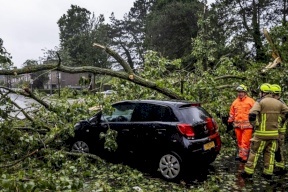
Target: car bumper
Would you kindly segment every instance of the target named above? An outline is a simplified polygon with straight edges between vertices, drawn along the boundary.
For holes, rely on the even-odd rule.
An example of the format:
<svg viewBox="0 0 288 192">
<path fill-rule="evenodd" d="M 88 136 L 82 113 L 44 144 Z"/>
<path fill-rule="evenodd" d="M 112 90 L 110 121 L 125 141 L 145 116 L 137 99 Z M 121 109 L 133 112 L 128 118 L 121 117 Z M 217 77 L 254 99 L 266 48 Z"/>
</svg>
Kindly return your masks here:
<svg viewBox="0 0 288 192">
<path fill-rule="evenodd" d="M 221 139 L 219 134 L 218 132 L 208 137 L 202 138 L 201 139 L 189 140 L 183 137 L 182 140 L 182 145 L 184 145 L 180 151 L 181 157 L 186 161 L 199 160 L 205 162 L 203 161 L 210 163 L 214 161 L 216 157 L 219 153 L 221 148 Z"/>
</svg>

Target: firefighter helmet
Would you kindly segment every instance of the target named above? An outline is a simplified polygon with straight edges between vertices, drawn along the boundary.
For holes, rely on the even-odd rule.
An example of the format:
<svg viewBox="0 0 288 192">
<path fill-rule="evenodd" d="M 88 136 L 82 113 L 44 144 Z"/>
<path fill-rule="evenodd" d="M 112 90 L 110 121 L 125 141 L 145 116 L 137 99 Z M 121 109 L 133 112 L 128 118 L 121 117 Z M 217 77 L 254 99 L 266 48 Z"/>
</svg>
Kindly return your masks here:
<svg viewBox="0 0 288 192">
<path fill-rule="evenodd" d="M 281 93 L 281 87 L 280 86 L 276 84 L 272 84 L 271 87 L 271 91 L 275 94 L 277 94 Z"/>
<path fill-rule="evenodd" d="M 271 91 L 271 85 L 269 83 L 265 83 L 260 86 L 260 91 L 266 93 L 270 93 Z"/>
<path fill-rule="evenodd" d="M 247 92 L 247 87 L 244 85 L 242 84 L 236 87 L 236 91 L 241 92 Z"/>
</svg>

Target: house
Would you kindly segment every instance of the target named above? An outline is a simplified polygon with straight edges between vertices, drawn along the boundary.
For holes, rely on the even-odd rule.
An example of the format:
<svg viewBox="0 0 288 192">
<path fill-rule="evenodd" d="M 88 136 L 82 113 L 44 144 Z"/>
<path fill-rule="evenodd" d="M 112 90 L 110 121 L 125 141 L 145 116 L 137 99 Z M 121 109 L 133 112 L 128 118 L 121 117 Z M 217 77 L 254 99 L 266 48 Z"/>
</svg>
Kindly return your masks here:
<svg viewBox="0 0 288 192">
<path fill-rule="evenodd" d="M 31 76 L 30 74 L 22 74 L 20 75 L 15 75 L 17 76 L 11 75 L 1 75 L 0 80 L 1 84 L 10 88 L 15 87 L 13 88 L 17 87 L 17 85 L 21 82 L 30 82 L 32 81 Z"/>
<path fill-rule="evenodd" d="M 88 79 L 89 73 L 80 73 L 74 74 L 56 71 L 51 71 L 49 75 L 48 74 L 49 78 L 48 82 L 44 85 L 44 89 L 54 89 L 68 87 L 76 89 L 81 89 L 85 87 L 85 85 L 81 85 L 80 82 L 81 76 L 83 79 L 83 77 Z M 88 86 L 87 84 L 86 86 Z"/>
</svg>

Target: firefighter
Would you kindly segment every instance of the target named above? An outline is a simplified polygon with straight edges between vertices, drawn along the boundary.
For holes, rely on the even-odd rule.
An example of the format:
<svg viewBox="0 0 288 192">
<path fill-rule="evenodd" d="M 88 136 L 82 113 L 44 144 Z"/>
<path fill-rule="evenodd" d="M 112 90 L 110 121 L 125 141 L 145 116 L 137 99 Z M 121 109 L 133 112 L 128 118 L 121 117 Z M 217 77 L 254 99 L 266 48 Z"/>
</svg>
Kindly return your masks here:
<svg viewBox="0 0 288 192">
<path fill-rule="evenodd" d="M 279 132 L 278 149 L 276 150 L 275 157 L 275 170 L 277 167 L 277 171 L 274 173 L 281 175 L 286 173 L 287 172 L 285 169 L 284 149 L 285 135 L 286 131 L 286 127 L 287 121 L 283 122 L 283 117 L 279 117 L 279 121 L 278 119 L 279 125 Z M 273 97 L 274 98 L 284 103 L 284 102 L 280 97 L 281 92 L 281 88 L 279 85 L 275 84 L 273 84 L 272 86 L 271 84 L 271 89 Z"/>
<path fill-rule="evenodd" d="M 234 128 L 237 142 L 238 150 L 238 154 L 237 154 L 235 159 L 245 163 L 247 160 L 250 144 L 250 140 L 252 136 L 253 128 L 249 121 L 248 117 L 249 111 L 255 103 L 254 99 L 251 98 L 247 96 L 247 88 L 245 85 L 241 84 L 236 89 L 238 97 L 234 100 L 230 108 L 229 116 L 228 121 L 228 127 L 233 128 Z"/>
<path fill-rule="evenodd" d="M 273 174 L 275 153 L 276 149 L 277 149 L 279 133 L 278 132 L 278 119 L 281 114 L 285 114 L 286 119 L 288 115 L 288 108 L 285 104 L 278 100 L 272 98 L 271 90 L 271 86 L 268 84 L 262 84 L 260 87 L 260 93 L 261 99 L 256 102 L 252 108 L 249 113 L 249 120 L 252 125 L 254 125 L 257 118 L 259 122 L 259 125 L 254 127 L 254 133 L 251 143 L 248 161 L 245 165 L 244 170 L 241 174 L 242 177 L 252 177 L 259 157 L 263 152 L 264 163 L 263 178 L 271 179 Z"/>
</svg>

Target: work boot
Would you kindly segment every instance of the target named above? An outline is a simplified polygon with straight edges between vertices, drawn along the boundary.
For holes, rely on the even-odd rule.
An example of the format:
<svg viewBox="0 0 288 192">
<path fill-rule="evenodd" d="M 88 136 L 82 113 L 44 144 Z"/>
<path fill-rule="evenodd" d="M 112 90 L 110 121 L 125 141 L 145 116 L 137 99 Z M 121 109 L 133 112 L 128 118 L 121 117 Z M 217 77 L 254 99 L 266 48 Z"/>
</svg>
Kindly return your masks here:
<svg viewBox="0 0 288 192">
<path fill-rule="evenodd" d="M 244 178 L 252 178 L 253 175 L 251 174 L 246 173 L 248 172 L 242 171 L 241 173 L 241 177 Z"/>
<path fill-rule="evenodd" d="M 278 175 L 285 175 L 287 172 L 287 170 L 283 168 L 279 168 L 273 172 L 275 173 L 273 174 Z"/>
<path fill-rule="evenodd" d="M 270 175 L 262 173 L 262 177 L 266 179 L 267 180 L 272 180 L 272 175 Z"/>
</svg>

